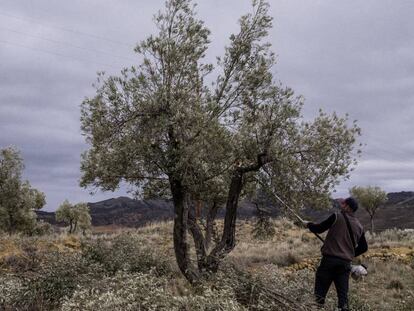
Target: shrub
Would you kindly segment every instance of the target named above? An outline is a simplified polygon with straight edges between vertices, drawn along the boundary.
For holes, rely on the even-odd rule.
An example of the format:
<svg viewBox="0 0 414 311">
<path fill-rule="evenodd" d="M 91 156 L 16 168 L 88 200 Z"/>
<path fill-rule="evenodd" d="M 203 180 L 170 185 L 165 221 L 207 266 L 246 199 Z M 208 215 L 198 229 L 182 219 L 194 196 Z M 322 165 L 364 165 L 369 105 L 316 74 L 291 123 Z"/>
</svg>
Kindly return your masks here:
<svg viewBox="0 0 414 311">
<path fill-rule="evenodd" d="M 54 233 L 54 231 L 53 226 L 49 223 L 45 222 L 42 220 L 41 220 L 37 222 L 36 225 L 30 235 L 38 235 L 36 236 L 50 235 Z"/>
<path fill-rule="evenodd" d="M 409 230 L 404 230 L 393 228 L 395 229 L 388 229 L 383 231 L 379 233 L 371 233 L 367 232 L 367 239 L 371 242 L 392 242 L 390 241 L 399 242 L 403 242 L 401 241 L 410 242 L 414 242 L 414 232 L 413 232 Z"/>
<path fill-rule="evenodd" d="M 284 231 L 295 228 L 295 226 L 293 222 L 292 221 L 285 217 L 281 217 L 276 220 L 276 225 L 280 230 Z"/>
<path fill-rule="evenodd" d="M 51 252 L 44 257 L 39 269 L 25 278 L 22 284 L 20 291 L 17 296 L 19 299 L 11 304 L 19 309 L 27 310 L 48 310 L 53 309 L 59 306 L 63 297 L 67 296 L 71 296 L 74 291 L 77 287 L 90 282 L 95 278 L 102 274 L 102 270 L 97 266 L 90 265 L 83 259 L 79 253 L 65 252 L 67 253 Z"/>
<path fill-rule="evenodd" d="M 252 231 L 253 237 L 258 240 L 269 240 L 273 238 L 276 232 L 275 227 L 270 217 L 265 217 L 263 216 L 258 218 Z"/>
<path fill-rule="evenodd" d="M 61 311 L 73 311 L 77 310 L 92 311 L 98 310 L 102 311 L 123 310 L 169 310 L 173 311 L 183 310 L 196 311 L 209 310 L 213 311 L 220 310 L 244 310 L 234 298 L 234 295 L 231 290 L 225 291 L 218 291 L 208 287 L 197 288 L 200 293 L 188 296 L 175 297 L 168 289 L 167 284 L 167 279 L 156 275 L 153 270 L 147 274 L 141 273 L 129 274 L 124 271 L 120 271 L 114 275 L 98 282 L 91 288 L 81 288 L 76 291 L 72 297 L 64 299 Z"/>
<path fill-rule="evenodd" d="M 170 263 L 157 254 L 152 249 L 145 245 L 143 240 L 138 235 L 129 233 L 123 233 L 113 237 L 109 240 L 104 237 L 97 238 L 96 240 L 89 240 L 83 243 L 82 248 L 83 257 L 90 262 L 101 264 L 108 273 L 113 275 L 120 270 L 127 270 L 132 273 L 139 272 L 147 272 L 153 269 L 158 275 L 165 275 L 173 273 Z"/>
<path fill-rule="evenodd" d="M 393 289 L 400 290 L 404 289 L 404 287 L 403 283 L 399 280 L 391 280 L 387 286 L 387 289 Z"/>
<path fill-rule="evenodd" d="M 367 302 L 362 299 L 356 294 L 354 295 L 350 294 L 349 297 L 349 304 L 350 310 L 355 311 L 374 311 L 374 310 Z"/>
<path fill-rule="evenodd" d="M 234 291 L 235 299 L 240 305 L 249 310 L 259 311 L 270 310 L 305 310 L 305 304 L 310 302 L 309 295 L 304 294 L 307 292 L 307 283 L 303 280 L 290 279 L 288 280 L 279 273 L 279 270 L 272 265 L 270 269 L 254 275 L 237 269 L 233 266 L 225 265 L 222 270 L 218 273 L 210 280 L 214 285 L 215 288 L 227 291 L 231 290 Z"/>
<path fill-rule="evenodd" d="M 8 254 L 9 255 L 4 256 L 0 262 L 0 267 L 7 271 L 22 274 L 28 271 L 35 271 L 39 266 L 42 255 L 35 246 L 33 238 L 28 238 L 20 240 L 17 239 L 11 243 L 13 251 Z"/>
<path fill-rule="evenodd" d="M 290 251 L 286 252 L 283 252 L 277 255 L 278 256 L 273 256 L 270 261 L 271 261 L 271 263 L 275 264 L 280 267 L 289 266 L 300 262 L 300 257 L 296 254 Z"/>
<path fill-rule="evenodd" d="M 0 277 L 0 310 L 11 310 L 14 303 L 19 300 L 19 295 L 22 291 L 22 282 L 19 278 L 9 275 L 4 275 Z"/>
</svg>

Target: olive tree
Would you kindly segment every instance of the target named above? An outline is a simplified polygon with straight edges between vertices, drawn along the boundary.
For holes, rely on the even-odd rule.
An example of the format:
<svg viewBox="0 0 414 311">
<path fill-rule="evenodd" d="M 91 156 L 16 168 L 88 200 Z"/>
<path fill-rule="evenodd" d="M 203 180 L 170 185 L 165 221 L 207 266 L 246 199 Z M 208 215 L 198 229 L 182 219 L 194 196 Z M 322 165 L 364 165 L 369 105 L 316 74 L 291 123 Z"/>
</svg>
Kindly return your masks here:
<svg viewBox="0 0 414 311">
<path fill-rule="evenodd" d="M 154 16 L 157 32 L 138 44 L 135 50 L 143 59 L 139 65 L 123 70 L 119 76 L 98 75 L 95 96 L 84 100 L 81 107 L 82 131 L 90 147 L 82 156 L 81 168 L 82 172 L 81 185 L 97 187 L 106 190 L 115 190 L 123 182 L 129 183 L 139 196 L 171 197 L 174 207 L 173 241 L 177 263 L 184 276 L 192 283 L 197 282 L 204 274 L 216 271 L 221 261 L 235 246 L 235 229 L 238 204 L 241 197 L 259 186 L 274 191 L 298 208 L 304 202 L 325 198 L 341 177 L 346 177 L 355 161 L 353 153 L 355 140 L 360 131 L 356 124 L 349 124 L 347 118 L 321 113 L 312 121 L 303 120 L 301 113 L 303 98 L 275 80 L 272 73 L 276 58 L 265 40 L 273 20 L 268 14 L 268 4 L 264 1 L 253 1 L 253 12 L 240 17 L 240 31 L 231 35 L 227 46 L 215 65 L 204 62 L 210 32 L 197 17 L 190 0 L 168 0 L 164 11 Z M 218 242 L 211 246 L 194 211 L 200 202 L 207 207 L 209 218 L 215 218 L 218 207 L 225 205 L 224 227 Z M 196 266 L 190 255 L 190 236 L 196 251 Z"/>
<path fill-rule="evenodd" d="M 374 217 L 379 207 L 385 204 L 388 199 L 386 192 L 377 186 L 368 186 L 364 187 L 360 186 L 353 186 L 349 191 L 350 195 L 356 198 L 360 205 L 366 210 L 370 217 L 370 231 L 374 233 Z"/>
<path fill-rule="evenodd" d="M 22 172 L 24 168 L 23 160 L 20 155 L 20 152 L 14 148 L 9 147 L 0 150 L 0 229 L 5 231 L 11 234 L 15 232 L 30 232 L 36 225 L 37 221 L 37 217 L 34 211 L 42 208 L 45 204 L 45 195 L 36 189 L 32 188 L 29 182 L 22 180 Z"/>
<path fill-rule="evenodd" d="M 56 212 L 55 215 L 57 221 L 65 223 L 69 225 L 69 234 L 75 233 L 80 229 L 83 233 L 91 227 L 91 218 L 88 205 L 85 203 L 80 203 L 73 205 L 66 199 L 59 207 Z"/>
<path fill-rule="evenodd" d="M 75 205 L 75 209 L 77 212 L 77 216 L 78 220 L 75 224 L 74 231 L 76 232 L 77 228 L 85 236 L 86 232 L 90 230 L 92 226 L 91 221 L 91 217 L 89 207 L 86 203 L 79 203 Z"/>
</svg>

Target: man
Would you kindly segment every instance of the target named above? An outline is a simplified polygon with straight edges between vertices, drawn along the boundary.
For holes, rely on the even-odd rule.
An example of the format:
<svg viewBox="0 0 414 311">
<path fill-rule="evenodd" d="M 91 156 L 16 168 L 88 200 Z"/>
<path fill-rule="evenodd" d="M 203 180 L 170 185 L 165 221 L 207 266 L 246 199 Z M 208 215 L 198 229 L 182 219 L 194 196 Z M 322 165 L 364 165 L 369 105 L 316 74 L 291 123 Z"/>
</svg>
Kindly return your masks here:
<svg viewBox="0 0 414 311">
<path fill-rule="evenodd" d="M 321 233 L 329 229 L 324 243 L 321 249 L 322 255 L 321 263 L 317 270 L 315 280 L 315 287 L 314 291 L 316 300 L 321 308 L 324 304 L 326 295 L 333 281 L 336 288 L 338 300 L 338 306 L 340 310 L 348 310 L 348 297 L 349 277 L 353 258 L 367 251 L 368 247 L 362 226 L 354 214 L 358 208 L 358 202 L 353 198 L 350 197 L 344 200 L 339 200 L 341 211 L 333 214 L 323 222 L 316 224 L 311 222 L 307 223 L 307 228 L 314 233 Z M 350 231 L 348 228 L 347 219 L 349 223 Z M 350 236 L 352 231 L 353 239 Z"/>
</svg>

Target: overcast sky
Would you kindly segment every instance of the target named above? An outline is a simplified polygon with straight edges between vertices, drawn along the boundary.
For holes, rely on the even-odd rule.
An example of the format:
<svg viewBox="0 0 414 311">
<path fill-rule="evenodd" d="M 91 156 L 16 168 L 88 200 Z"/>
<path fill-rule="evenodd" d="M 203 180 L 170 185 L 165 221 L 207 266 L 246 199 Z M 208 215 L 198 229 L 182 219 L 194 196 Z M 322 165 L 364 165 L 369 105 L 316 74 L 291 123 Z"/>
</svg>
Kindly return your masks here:
<svg viewBox="0 0 414 311">
<path fill-rule="evenodd" d="M 20 149 L 26 165 L 24 175 L 33 186 L 46 193 L 48 203 L 45 210 L 54 210 L 66 198 L 73 202 L 86 201 L 92 202 L 125 194 L 124 189 L 113 193 L 97 193 L 93 196 L 78 186 L 80 175 L 80 153 L 87 149 L 80 131 L 80 104 L 85 97 L 94 95 L 93 84 L 98 70 L 117 75 L 121 68 L 139 62 L 133 51 L 135 44 L 154 31 L 152 15 L 164 5 L 164 0 L 82 0 L 63 1 L 41 0 L 1 0 L 0 5 L 0 148 L 12 145 Z M 315 116 L 319 108 L 341 114 L 349 113 L 351 119 L 356 119 L 363 132 L 361 140 L 366 146 L 356 170 L 349 181 L 342 183 L 334 196 L 346 196 L 348 188 L 354 185 L 379 185 L 389 192 L 414 190 L 414 35 L 414 1 L 392 0 L 271 0 L 271 14 L 274 18 L 274 26 L 269 39 L 278 57 L 278 63 L 275 69 L 275 77 L 306 98 L 304 113 L 307 118 Z M 212 42 L 208 57 L 221 55 L 230 33 L 238 31 L 237 19 L 251 8 L 249 0 L 199 0 L 198 13 L 212 32 Z"/>
</svg>

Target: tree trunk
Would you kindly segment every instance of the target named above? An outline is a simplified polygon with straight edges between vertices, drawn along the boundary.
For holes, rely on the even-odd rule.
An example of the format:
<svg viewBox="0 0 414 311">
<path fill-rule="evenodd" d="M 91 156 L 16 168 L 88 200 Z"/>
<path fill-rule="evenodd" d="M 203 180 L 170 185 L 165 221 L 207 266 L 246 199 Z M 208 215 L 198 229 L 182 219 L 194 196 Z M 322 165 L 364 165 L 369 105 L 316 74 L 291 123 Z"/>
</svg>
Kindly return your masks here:
<svg viewBox="0 0 414 311">
<path fill-rule="evenodd" d="M 188 220 L 189 230 L 193 238 L 197 257 L 198 271 L 202 274 L 205 272 L 206 268 L 206 253 L 204 237 L 202 231 L 200 227 L 197 223 L 197 219 L 196 215 L 193 214 L 198 212 L 195 211 L 191 212 L 190 210 Z"/>
<path fill-rule="evenodd" d="M 206 233 L 205 237 L 204 246 L 206 250 L 209 250 L 211 243 L 213 232 L 214 226 L 214 222 L 216 218 L 218 212 L 219 206 L 216 202 L 213 202 L 213 205 L 209 208 L 206 221 Z"/>
<path fill-rule="evenodd" d="M 224 227 L 222 236 L 221 240 L 211 252 L 207 259 L 207 267 L 210 272 L 216 272 L 218 268 L 220 261 L 234 248 L 235 244 L 235 237 L 236 221 L 238 202 L 240 194 L 242 189 L 243 181 L 243 171 L 239 169 L 236 169 L 232 177 L 228 196 L 226 204 L 226 211 L 224 223 Z"/>
<path fill-rule="evenodd" d="M 69 234 L 73 233 L 72 232 L 72 228 L 73 224 L 72 225 L 72 220 L 70 220 L 69 223 Z"/>
<path fill-rule="evenodd" d="M 371 215 L 370 218 L 370 229 L 371 233 L 374 233 L 374 215 Z"/>
<path fill-rule="evenodd" d="M 8 230 L 9 236 L 11 236 L 15 228 L 15 223 L 14 218 L 12 214 L 13 213 L 9 213 L 9 226 Z"/>
<path fill-rule="evenodd" d="M 243 186 L 243 178 L 245 173 L 259 170 L 262 166 L 271 161 L 266 152 L 257 155 L 257 163 L 244 167 L 239 167 L 234 170 L 231 181 L 227 198 L 223 232 L 221 240 L 213 249 L 207 258 L 206 262 L 208 271 L 213 273 L 218 270 L 219 264 L 224 257 L 234 249 L 235 245 L 235 239 L 236 223 L 238 202 Z"/>
<path fill-rule="evenodd" d="M 178 266 L 180 270 L 189 282 L 193 284 L 199 282 L 199 275 L 191 264 L 189 256 L 189 245 L 187 240 L 188 220 L 189 212 L 187 196 L 186 192 L 180 180 L 171 180 L 170 183 L 174 206 L 174 212 L 175 216 L 174 221 L 174 225 L 173 238 L 175 254 Z"/>
<path fill-rule="evenodd" d="M 227 254 L 232 251 L 235 246 L 235 241 L 236 223 L 238 202 L 243 186 L 243 178 L 245 173 L 259 170 L 265 164 L 269 161 L 265 153 L 257 155 L 257 163 L 244 167 L 239 167 L 234 170 L 229 189 L 226 205 L 226 212 L 224 222 L 224 226 L 221 240 L 207 256 L 202 233 L 196 221 L 195 215 L 190 215 L 189 210 L 189 195 L 186 190 L 181 181 L 170 177 L 170 186 L 174 204 L 175 219 L 174 220 L 174 246 L 177 263 L 181 271 L 188 281 L 193 284 L 198 283 L 204 273 L 216 273 L 220 263 Z M 199 272 L 194 268 L 189 257 L 189 245 L 187 239 L 187 230 L 190 230 L 194 240 L 197 254 Z"/>
</svg>

